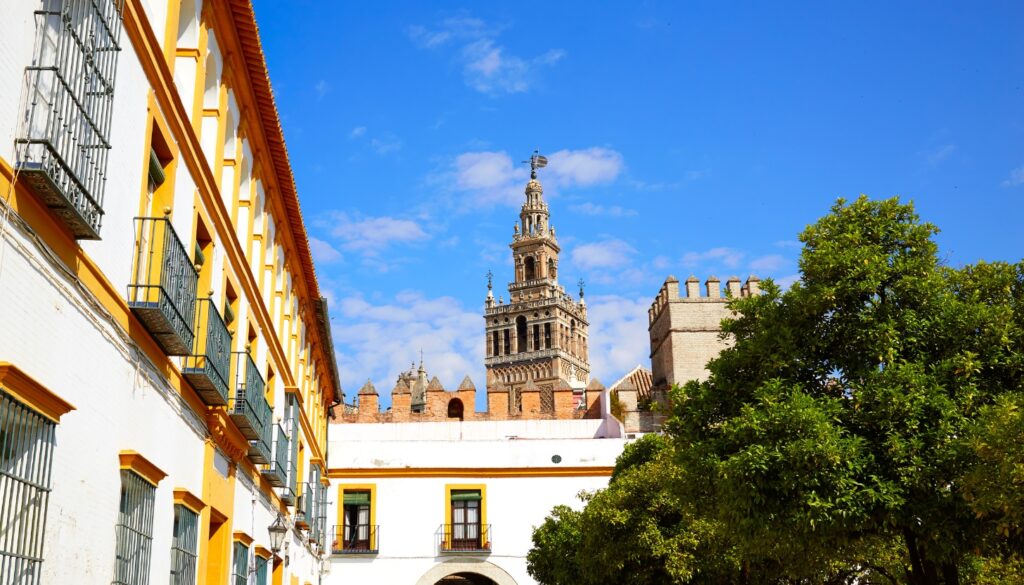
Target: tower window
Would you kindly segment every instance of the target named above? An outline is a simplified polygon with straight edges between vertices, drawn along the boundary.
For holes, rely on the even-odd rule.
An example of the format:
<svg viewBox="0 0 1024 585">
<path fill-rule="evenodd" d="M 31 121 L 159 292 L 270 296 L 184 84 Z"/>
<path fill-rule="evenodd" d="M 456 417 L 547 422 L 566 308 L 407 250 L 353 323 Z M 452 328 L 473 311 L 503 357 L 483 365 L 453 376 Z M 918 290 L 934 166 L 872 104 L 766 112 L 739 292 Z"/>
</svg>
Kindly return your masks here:
<svg viewBox="0 0 1024 585">
<path fill-rule="evenodd" d="M 492 331 L 492 355 L 495 356 L 501 355 L 500 354 L 499 335 L 497 331 Z"/>
<path fill-rule="evenodd" d="M 525 260 L 525 280 L 532 280 L 536 278 L 536 272 L 535 261 L 533 257 L 527 257 Z"/>
<path fill-rule="evenodd" d="M 539 325 L 535 324 L 533 326 L 533 348 L 538 349 L 541 347 L 540 342 L 540 332 Z"/>
<path fill-rule="evenodd" d="M 504 339 L 504 350 L 503 354 L 507 355 L 511 353 L 510 333 L 510 329 L 503 329 Z"/>
<path fill-rule="evenodd" d="M 551 327 L 550 323 L 544 323 L 544 343 L 545 349 L 551 349 Z"/>
<path fill-rule="evenodd" d="M 527 326 L 526 319 L 523 315 L 516 318 L 517 353 L 521 353 L 527 351 Z"/>
</svg>

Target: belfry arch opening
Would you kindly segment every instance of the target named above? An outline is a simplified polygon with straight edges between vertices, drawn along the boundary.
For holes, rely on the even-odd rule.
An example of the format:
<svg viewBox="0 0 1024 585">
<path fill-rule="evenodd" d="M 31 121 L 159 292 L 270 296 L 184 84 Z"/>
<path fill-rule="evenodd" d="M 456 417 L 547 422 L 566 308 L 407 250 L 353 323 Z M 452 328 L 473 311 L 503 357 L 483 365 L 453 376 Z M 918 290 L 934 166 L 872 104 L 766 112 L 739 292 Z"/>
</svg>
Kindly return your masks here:
<svg viewBox="0 0 1024 585">
<path fill-rule="evenodd" d="M 533 257 L 527 257 L 524 262 L 525 270 L 525 280 L 532 280 L 536 278 L 536 268 L 535 261 Z"/>
<path fill-rule="evenodd" d="M 516 329 L 517 349 L 517 353 L 527 351 L 527 322 L 525 316 L 520 315 L 516 319 Z"/>
</svg>

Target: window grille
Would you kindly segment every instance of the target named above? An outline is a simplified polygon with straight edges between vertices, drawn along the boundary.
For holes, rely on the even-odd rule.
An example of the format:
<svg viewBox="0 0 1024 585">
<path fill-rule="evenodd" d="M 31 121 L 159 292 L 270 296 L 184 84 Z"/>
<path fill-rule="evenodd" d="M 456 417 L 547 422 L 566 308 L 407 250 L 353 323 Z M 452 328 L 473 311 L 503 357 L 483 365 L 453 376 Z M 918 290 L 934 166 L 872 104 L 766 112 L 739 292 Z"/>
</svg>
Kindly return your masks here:
<svg viewBox="0 0 1024 585">
<path fill-rule="evenodd" d="M 116 529 L 116 548 L 114 585 L 147 585 L 149 581 L 149 571 L 151 558 L 152 530 L 154 509 L 155 487 L 137 474 L 129 470 L 121 470 L 121 489 L 119 519 Z"/>
<path fill-rule="evenodd" d="M 270 585 L 269 578 L 269 564 L 268 559 L 257 556 L 255 566 L 256 580 L 255 585 Z"/>
<path fill-rule="evenodd" d="M 247 585 L 248 573 L 248 564 L 249 548 L 241 542 L 235 542 L 233 552 L 233 569 L 231 581 L 232 585 Z"/>
<path fill-rule="evenodd" d="M 37 585 L 40 579 L 43 542 L 50 489 L 52 458 L 56 424 L 16 401 L 0 388 L 0 493 L 5 495 L 0 507 L 0 583 L 17 583 L 21 585 Z"/>
<path fill-rule="evenodd" d="M 77 238 L 98 239 L 103 212 L 102 205 L 107 165 L 115 76 L 119 46 L 123 0 L 43 0 L 41 9 L 36 12 L 37 32 L 32 62 L 26 69 L 27 95 L 23 125 L 17 137 L 18 168 L 39 197 L 61 217 Z"/>
<path fill-rule="evenodd" d="M 198 531 L 198 515 L 187 507 L 177 503 L 174 508 L 174 523 L 171 556 L 171 585 L 195 585 L 196 579 Z"/>
</svg>

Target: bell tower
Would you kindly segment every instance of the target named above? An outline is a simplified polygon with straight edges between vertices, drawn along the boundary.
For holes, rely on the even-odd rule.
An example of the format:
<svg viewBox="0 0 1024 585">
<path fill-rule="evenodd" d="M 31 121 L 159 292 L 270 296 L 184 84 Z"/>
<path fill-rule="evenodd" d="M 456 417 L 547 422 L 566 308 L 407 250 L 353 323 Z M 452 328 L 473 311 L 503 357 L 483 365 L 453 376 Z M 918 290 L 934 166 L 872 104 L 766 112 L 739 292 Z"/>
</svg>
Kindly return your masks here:
<svg viewBox="0 0 1024 585">
<path fill-rule="evenodd" d="M 540 392 L 541 413 L 554 408 L 548 398 L 556 387 L 570 386 L 580 397 L 589 380 L 588 323 L 581 282 L 579 301 L 573 299 L 558 282 L 559 247 L 547 204 L 543 197 L 543 189 L 536 172 L 547 165 L 547 159 L 536 152 L 530 157 L 531 177 L 525 188 L 525 197 L 510 245 L 514 263 L 514 279 L 508 285 L 508 304 L 501 296 L 496 303 L 493 293 L 492 274 L 488 274 L 488 291 L 485 303 L 486 365 L 488 391 L 508 390 L 508 414 L 515 415 L 522 411 L 521 397 L 523 389 Z"/>
</svg>

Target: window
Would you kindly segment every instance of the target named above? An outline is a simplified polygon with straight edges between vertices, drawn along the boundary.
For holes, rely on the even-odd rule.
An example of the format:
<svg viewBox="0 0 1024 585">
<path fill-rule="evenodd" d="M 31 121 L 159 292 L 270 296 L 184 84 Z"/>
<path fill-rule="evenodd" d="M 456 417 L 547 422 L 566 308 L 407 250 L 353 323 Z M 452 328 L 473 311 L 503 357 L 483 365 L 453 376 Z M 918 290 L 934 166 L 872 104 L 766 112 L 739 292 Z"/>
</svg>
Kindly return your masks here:
<svg viewBox="0 0 1024 585">
<path fill-rule="evenodd" d="M 533 333 L 533 346 L 534 350 L 538 350 L 541 348 L 540 339 L 540 332 L 539 325 L 534 324 L 532 329 Z"/>
<path fill-rule="evenodd" d="M 242 542 L 236 541 L 233 546 L 233 565 L 231 581 L 232 585 L 247 585 L 248 573 L 248 567 L 249 547 Z"/>
<path fill-rule="evenodd" d="M 465 551 L 470 550 L 477 551 L 490 549 L 488 529 L 484 521 L 485 508 L 484 503 L 484 486 L 448 486 L 446 490 L 448 494 L 448 517 L 444 532 L 444 549 L 452 551 Z"/>
<path fill-rule="evenodd" d="M 504 355 L 509 355 L 511 350 L 510 335 L 510 329 L 503 329 L 504 339 Z"/>
<path fill-rule="evenodd" d="M 344 549 L 353 550 L 370 550 L 370 491 L 354 491 L 345 493 L 344 498 Z"/>
<path fill-rule="evenodd" d="M 194 585 L 196 581 L 198 531 L 198 514 L 181 504 L 175 504 L 174 509 L 171 568 L 171 585 Z"/>
<path fill-rule="evenodd" d="M 118 523 L 116 527 L 115 572 L 113 583 L 117 585 L 147 585 L 149 581 L 151 554 L 153 515 L 155 492 L 155 486 L 130 469 L 121 469 L 121 490 Z"/>
<path fill-rule="evenodd" d="M 340 502 L 338 523 L 332 535 L 331 551 L 335 554 L 347 554 L 376 553 L 378 548 L 375 504 L 375 486 L 371 484 L 349 484 L 339 486 Z"/>
<path fill-rule="evenodd" d="M 269 576 L 269 563 L 268 559 L 261 556 L 256 556 L 255 570 L 256 578 L 255 585 L 270 585 Z"/>
<path fill-rule="evenodd" d="M 545 349 L 551 349 L 551 327 L 550 323 L 544 323 L 544 345 Z"/>
<path fill-rule="evenodd" d="M 500 355 L 499 335 L 497 331 L 492 331 L 492 355 L 496 356 Z"/>
<path fill-rule="evenodd" d="M 533 280 L 536 278 L 536 274 L 535 261 L 533 257 L 527 257 L 525 260 L 525 281 Z"/>
<path fill-rule="evenodd" d="M 3 528 L 3 536 L 0 540 L 0 583 L 22 583 L 26 585 L 37 585 L 40 579 L 44 531 L 50 486 L 50 476 L 56 424 L 17 401 L 0 388 L 0 493 L 8 495 L 0 507 L 0 524 Z"/>
<path fill-rule="evenodd" d="M 36 15 L 37 32 L 32 62 L 26 69 L 28 92 L 22 127 L 16 140 L 17 166 L 38 196 L 49 206 L 59 210 L 57 214 L 77 239 L 100 239 L 103 193 L 106 176 L 115 76 L 119 46 L 123 0 L 44 0 Z"/>
</svg>

